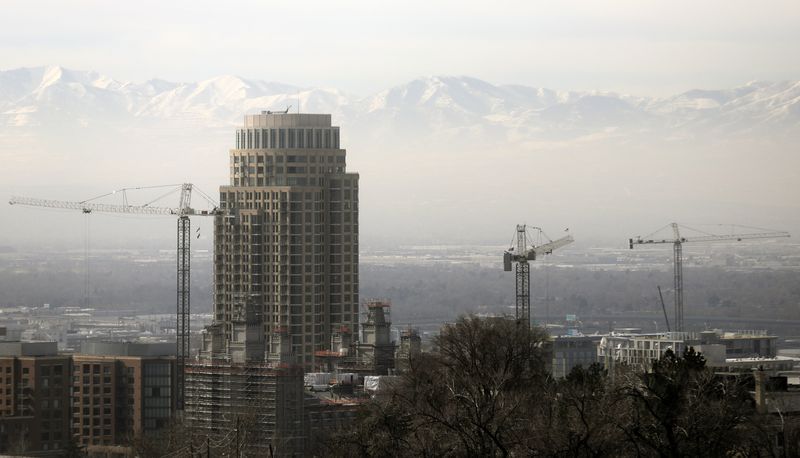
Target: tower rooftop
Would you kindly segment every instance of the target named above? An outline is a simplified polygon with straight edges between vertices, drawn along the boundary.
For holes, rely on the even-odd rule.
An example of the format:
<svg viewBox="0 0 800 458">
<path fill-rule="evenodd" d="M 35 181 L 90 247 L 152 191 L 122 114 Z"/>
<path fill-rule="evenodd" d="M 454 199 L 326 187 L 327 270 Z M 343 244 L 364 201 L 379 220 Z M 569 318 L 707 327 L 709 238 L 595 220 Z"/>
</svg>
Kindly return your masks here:
<svg viewBox="0 0 800 458">
<path fill-rule="evenodd" d="M 271 128 L 294 127 L 317 127 L 321 128 L 328 127 L 332 127 L 331 114 L 290 113 L 262 111 L 261 114 L 245 115 L 243 128 Z"/>
</svg>

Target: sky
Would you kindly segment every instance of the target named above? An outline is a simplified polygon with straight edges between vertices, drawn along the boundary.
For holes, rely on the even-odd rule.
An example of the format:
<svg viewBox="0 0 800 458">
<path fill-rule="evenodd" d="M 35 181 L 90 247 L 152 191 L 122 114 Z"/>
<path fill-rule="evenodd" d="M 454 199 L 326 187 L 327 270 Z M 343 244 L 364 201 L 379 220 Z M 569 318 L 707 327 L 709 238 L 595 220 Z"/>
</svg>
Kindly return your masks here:
<svg viewBox="0 0 800 458">
<path fill-rule="evenodd" d="M 573 91 L 605 90 L 644 96 L 669 96 L 695 88 L 718 89 L 737 87 L 754 80 L 800 81 L 800 0 L 757 2 L 734 0 L 681 1 L 423 1 L 187 2 L 13 1 L 4 1 L 0 18 L 0 70 L 57 65 L 76 70 L 92 70 L 120 81 L 142 82 L 154 78 L 188 83 L 225 75 L 311 87 L 335 88 L 361 97 L 429 75 L 466 75 L 496 84 L 513 84 Z M 492 156 L 479 144 L 470 155 L 455 146 L 376 143 L 375 139 L 349 138 L 356 129 L 344 124 L 349 169 L 362 172 L 362 233 L 374 236 L 396 227 L 390 238 L 412 233 L 425 240 L 448 241 L 456 235 L 469 242 L 493 240 L 528 214 L 544 227 L 573 227 L 585 237 L 602 235 L 623 244 L 634 217 L 643 234 L 670 221 L 728 222 L 790 230 L 800 228 L 796 195 L 800 160 L 794 142 L 780 137 L 688 139 L 623 137 L 612 130 L 569 142 L 528 142 L 491 145 Z M 87 129 L 14 129 L 0 123 L 0 195 L 59 196 L 77 200 L 123 186 L 192 181 L 211 193 L 227 179 L 227 153 L 234 131 L 196 133 L 173 129 L 123 137 L 102 127 L 112 120 L 99 115 Z M 0 244 L 14 236 L 37 241 L 42 237 L 29 227 L 57 238 L 48 225 L 36 225 L 40 209 L 0 214 Z M 41 101 L 40 107 L 55 106 L 54 118 L 71 112 L 69 91 L 56 92 Z M 474 182 L 482 182 L 484 195 L 474 199 Z M 161 162 L 139 160 L 143 150 Z M 782 133 L 797 136 L 796 122 Z M 91 93 L 81 100 L 91 107 Z M 26 219 L 9 222 L 25 211 Z M 620 221 L 627 222 L 623 237 Z M 402 129 L 390 121 L 389 129 Z"/>
<path fill-rule="evenodd" d="M 59 65 L 74 69 L 94 70 L 119 80 L 140 82 L 154 77 L 174 81 L 195 81 L 225 74 L 312 87 L 334 87 L 362 96 L 426 75 L 468 75 L 498 84 L 511 83 L 570 90 L 600 89 L 642 95 L 668 95 L 695 88 L 722 88 L 738 86 L 749 81 L 796 79 L 800 72 L 800 2 L 795 0 L 762 2 L 733 0 L 683 1 L 506 1 L 482 2 L 411 0 L 402 2 L 350 1 L 257 2 L 163 1 L 110 2 L 105 1 L 4 1 L 0 24 L 0 70 L 26 66 Z"/>
</svg>

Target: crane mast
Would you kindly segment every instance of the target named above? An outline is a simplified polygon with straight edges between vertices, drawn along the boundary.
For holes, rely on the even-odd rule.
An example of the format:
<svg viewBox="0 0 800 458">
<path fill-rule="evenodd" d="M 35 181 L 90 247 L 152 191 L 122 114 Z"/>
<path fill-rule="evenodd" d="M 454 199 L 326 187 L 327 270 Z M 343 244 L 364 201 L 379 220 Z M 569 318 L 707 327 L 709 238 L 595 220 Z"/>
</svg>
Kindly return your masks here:
<svg viewBox="0 0 800 458">
<path fill-rule="evenodd" d="M 198 211 L 191 207 L 192 190 L 196 188 L 190 183 L 182 183 L 180 187 L 179 203 L 177 207 L 164 207 L 152 206 L 148 203 L 143 205 L 128 205 L 126 191 L 131 190 L 146 189 L 145 187 L 125 188 L 85 201 L 64 201 L 12 196 L 8 204 L 53 208 L 78 210 L 86 214 L 94 212 L 117 213 L 163 216 L 177 216 L 177 281 L 176 320 L 176 409 L 179 413 L 184 410 L 185 400 L 185 366 L 190 354 L 190 315 L 191 311 L 190 296 L 191 250 L 191 225 L 190 216 L 213 216 L 219 213 L 218 206 L 210 197 L 198 190 L 205 200 L 211 204 L 213 209 L 209 211 Z M 123 205 L 99 203 L 90 201 L 120 192 L 123 197 Z M 155 186 L 149 188 L 176 187 L 173 185 Z"/>
<path fill-rule="evenodd" d="M 511 264 L 515 262 L 515 315 L 518 323 L 526 323 L 530 327 L 530 266 L 528 261 L 536 260 L 538 256 L 549 254 L 554 250 L 573 242 L 573 237 L 569 235 L 554 241 L 549 241 L 538 246 L 528 246 L 526 225 L 517 225 L 514 237 L 516 244 L 512 242 L 512 246 L 504 254 L 504 271 L 511 271 Z M 532 228 L 537 230 L 542 234 L 541 228 Z"/>
<path fill-rule="evenodd" d="M 177 219 L 177 295 L 176 318 L 176 385 L 177 389 L 176 404 L 176 410 L 181 413 L 184 409 L 185 399 L 185 366 L 190 354 L 190 263 L 191 225 L 189 216 L 183 215 Z"/>
<path fill-rule="evenodd" d="M 652 236 L 629 238 L 629 248 L 633 249 L 635 245 L 656 244 L 673 244 L 673 275 L 674 297 L 674 327 L 676 332 L 685 332 L 684 321 L 684 296 L 683 273 L 683 244 L 693 242 L 741 241 L 748 239 L 763 239 L 789 237 L 790 233 L 782 231 L 771 231 L 761 230 L 757 232 L 734 234 L 720 234 L 702 233 L 702 235 L 686 237 L 680 233 L 681 226 L 673 222 L 668 225 L 672 230 L 673 238 L 653 238 Z M 661 228 L 657 233 L 665 228 Z"/>
</svg>

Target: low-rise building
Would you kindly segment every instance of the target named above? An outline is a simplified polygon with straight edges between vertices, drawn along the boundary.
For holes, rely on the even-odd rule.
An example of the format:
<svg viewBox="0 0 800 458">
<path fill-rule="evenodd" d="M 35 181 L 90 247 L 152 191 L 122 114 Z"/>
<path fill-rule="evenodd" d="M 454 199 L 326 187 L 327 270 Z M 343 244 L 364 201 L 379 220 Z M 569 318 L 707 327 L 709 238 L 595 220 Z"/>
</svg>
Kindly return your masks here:
<svg viewBox="0 0 800 458">
<path fill-rule="evenodd" d="M 78 444 L 84 446 L 89 455 L 101 456 L 120 453 L 133 441 L 148 433 L 167 427 L 175 411 L 175 343 L 83 342 L 80 354 L 73 355 L 72 374 L 72 432 Z"/>
<path fill-rule="evenodd" d="M 57 354 L 57 342 L 32 342 L 6 341 L 0 343 L 0 453 L 9 453 L 45 455 L 59 456 L 70 440 L 69 416 L 70 412 L 70 373 L 71 361 L 69 356 Z"/>
<path fill-rule="evenodd" d="M 596 362 L 597 362 L 597 346 L 603 336 L 566 335 L 564 336 L 557 336 L 552 339 L 552 376 L 558 378 L 562 378 L 571 372 L 573 368 L 579 365 L 585 368 Z"/>
</svg>

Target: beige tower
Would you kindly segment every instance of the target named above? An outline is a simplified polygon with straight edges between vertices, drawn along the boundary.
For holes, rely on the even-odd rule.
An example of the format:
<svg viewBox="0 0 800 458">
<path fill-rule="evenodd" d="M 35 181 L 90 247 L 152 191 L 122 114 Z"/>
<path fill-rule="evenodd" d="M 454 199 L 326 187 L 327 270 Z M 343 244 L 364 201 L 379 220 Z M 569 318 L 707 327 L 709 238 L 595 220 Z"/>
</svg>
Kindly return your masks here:
<svg viewBox="0 0 800 458">
<path fill-rule="evenodd" d="M 346 173 L 346 151 L 340 148 L 340 128 L 331 124 L 331 116 L 324 114 L 263 113 L 244 117 L 244 126 L 236 131 L 236 148 L 230 151 L 230 185 L 220 187 L 220 206 L 223 211 L 215 220 L 215 322 L 221 324 L 222 337 L 226 342 L 237 341 L 234 330 L 239 310 L 259 309 L 263 317 L 265 354 L 288 353 L 286 348 L 272 349 L 273 342 L 289 343 L 293 360 L 307 368 L 313 367 L 315 352 L 330 350 L 331 335 L 343 327 L 358 331 L 358 173 Z M 281 340 L 274 334 L 285 334 Z"/>
</svg>

